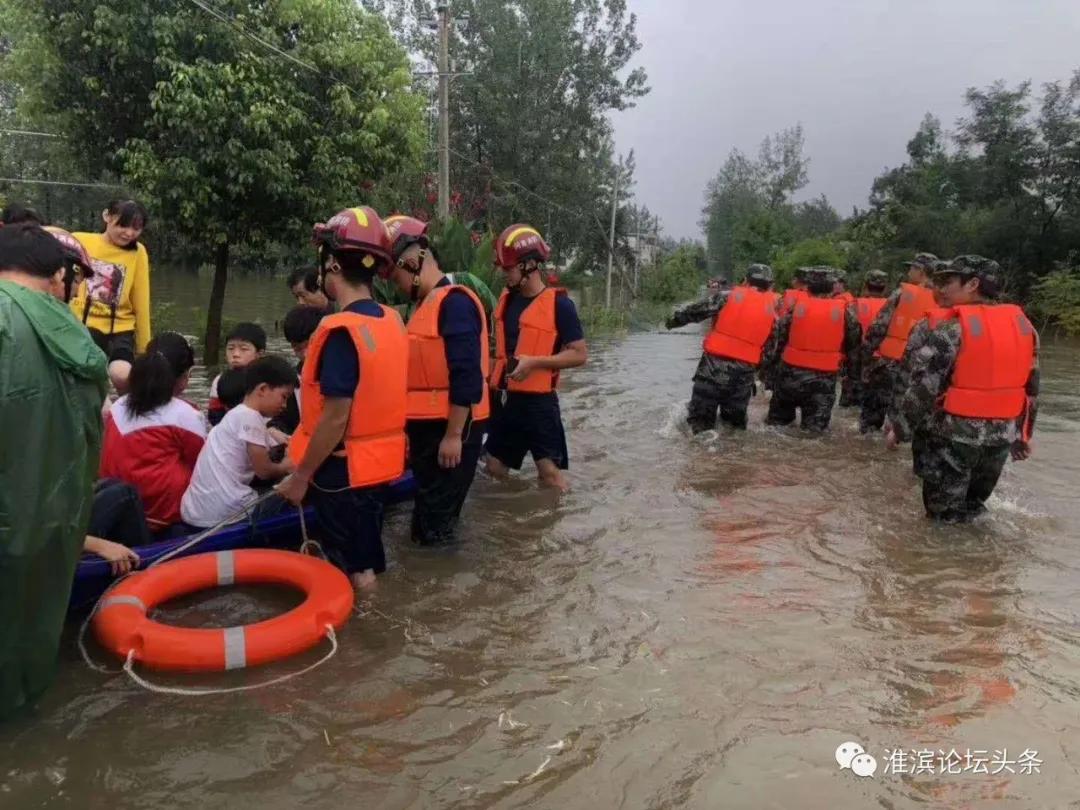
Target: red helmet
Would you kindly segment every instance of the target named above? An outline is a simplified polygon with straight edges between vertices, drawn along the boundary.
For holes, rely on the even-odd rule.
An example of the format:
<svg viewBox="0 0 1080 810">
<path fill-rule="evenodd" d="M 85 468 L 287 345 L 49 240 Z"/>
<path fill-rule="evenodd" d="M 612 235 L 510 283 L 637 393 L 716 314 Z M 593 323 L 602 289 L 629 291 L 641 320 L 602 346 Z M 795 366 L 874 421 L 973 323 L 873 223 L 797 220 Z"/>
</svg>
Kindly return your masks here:
<svg viewBox="0 0 1080 810">
<path fill-rule="evenodd" d="M 505 229 L 499 236 L 495 246 L 495 253 L 496 263 L 503 268 L 509 269 L 529 260 L 541 262 L 547 261 L 550 255 L 550 249 L 538 231 L 531 226 L 523 224 L 514 224 Z"/>
<path fill-rule="evenodd" d="M 419 242 L 425 250 L 428 245 L 428 223 L 406 215 L 397 214 L 389 217 L 384 221 L 390 236 L 392 259 L 397 260 L 406 249 L 412 245 Z"/>
<path fill-rule="evenodd" d="M 343 209 L 325 223 L 316 224 L 314 228 L 314 240 L 317 245 L 336 252 L 356 251 L 368 254 L 372 259 L 372 266 L 382 277 L 389 273 L 391 261 L 390 248 L 391 240 L 386 226 L 375 211 L 367 206 Z M 381 266 L 374 266 L 377 261 Z"/>
<path fill-rule="evenodd" d="M 70 233 L 56 226 L 45 226 L 44 230 L 51 234 L 60 244 L 67 260 L 81 273 L 84 279 L 94 274 L 93 266 L 90 258 L 82 244 Z"/>
</svg>

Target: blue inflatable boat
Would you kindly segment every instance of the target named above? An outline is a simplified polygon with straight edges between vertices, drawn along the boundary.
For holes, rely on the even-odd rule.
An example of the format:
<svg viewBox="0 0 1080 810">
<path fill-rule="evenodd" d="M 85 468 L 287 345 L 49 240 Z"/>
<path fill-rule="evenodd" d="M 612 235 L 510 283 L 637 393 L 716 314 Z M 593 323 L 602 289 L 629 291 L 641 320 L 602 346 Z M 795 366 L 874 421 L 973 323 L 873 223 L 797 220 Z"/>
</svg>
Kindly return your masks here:
<svg viewBox="0 0 1080 810">
<path fill-rule="evenodd" d="M 229 525 L 176 556 L 179 557 L 208 552 L 254 547 L 287 548 L 298 549 L 302 541 L 302 532 L 299 509 L 289 508 L 284 512 L 255 523 L 245 522 Z M 89 610 L 114 579 L 108 562 L 94 554 L 84 554 L 77 565 L 68 611 L 75 613 Z M 139 547 L 140 568 L 144 568 L 160 558 L 179 548 L 195 535 L 177 537 Z M 402 477 L 387 486 L 386 503 L 395 503 L 412 498 L 416 486 L 411 472 L 407 471 Z M 304 513 L 308 534 L 318 540 L 318 521 L 313 507 L 306 507 Z"/>
</svg>

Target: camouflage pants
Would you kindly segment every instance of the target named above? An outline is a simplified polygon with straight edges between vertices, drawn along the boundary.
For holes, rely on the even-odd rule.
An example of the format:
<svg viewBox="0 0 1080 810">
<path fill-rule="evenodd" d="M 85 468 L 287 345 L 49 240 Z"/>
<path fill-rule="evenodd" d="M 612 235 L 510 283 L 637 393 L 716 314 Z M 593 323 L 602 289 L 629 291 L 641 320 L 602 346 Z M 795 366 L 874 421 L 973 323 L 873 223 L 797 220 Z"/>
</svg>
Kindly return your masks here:
<svg viewBox="0 0 1080 810">
<path fill-rule="evenodd" d="M 854 407 L 858 406 L 862 403 L 864 387 L 860 380 L 850 377 L 845 374 L 841 377 L 839 406 L 844 407 Z"/>
<path fill-rule="evenodd" d="M 968 521 L 985 510 L 984 504 L 995 488 L 1010 452 L 1009 445 L 980 446 L 956 442 L 935 434 L 926 434 L 915 459 L 915 469 L 923 481 L 923 500 L 927 516 L 933 519 L 952 523 Z"/>
<path fill-rule="evenodd" d="M 893 396 L 894 386 L 894 364 L 880 362 L 869 368 L 867 381 L 863 389 L 860 416 L 860 432 L 867 433 L 879 430 L 883 427 L 887 411 Z"/>
<path fill-rule="evenodd" d="M 782 363 L 777 374 L 766 420 L 769 425 L 790 425 L 796 420 L 796 410 L 801 412 L 800 426 L 804 429 L 815 432 L 823 432 L 828 428 L 836 398 L 836 374 L 792 367 Z"/>
<path fill-rule="evenodd" d="M 722 422 L 737 428 L 745 429 L 747 425 L 747 409 L 750 398 L 754 392 L 756 368 L 746 363 L 717 357 L 706 353 L 701 358 L 693 379 L 693 388 L 688 410 L 688 422 L 694 434 L 716 428 L 718 410 Z"/>
</svg>

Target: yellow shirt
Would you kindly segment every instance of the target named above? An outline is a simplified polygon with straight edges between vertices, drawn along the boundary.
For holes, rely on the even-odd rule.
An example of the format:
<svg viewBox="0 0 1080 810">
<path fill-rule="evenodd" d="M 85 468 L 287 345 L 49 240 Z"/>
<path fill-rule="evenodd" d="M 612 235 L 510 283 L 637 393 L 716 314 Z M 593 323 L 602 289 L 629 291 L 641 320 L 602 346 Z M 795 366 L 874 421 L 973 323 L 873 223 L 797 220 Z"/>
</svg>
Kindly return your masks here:
<svg viewBox="0 0 1080 810">
<path fill-rule="evenodd" d="M 144 246 L 139 242 L 134 249 L 120 248 L 108 242 L 102 233 L 77 232 L 73 234 L 84 247 L 92 260 L 94 276 L 82 284 L 70 304 L 75 315 L 89 327 L 100 331 L 106 335 L 134 331 L 136 352 L 143 353 L 150 339 L 150 272 L 148 255 Z"/>
</svg>

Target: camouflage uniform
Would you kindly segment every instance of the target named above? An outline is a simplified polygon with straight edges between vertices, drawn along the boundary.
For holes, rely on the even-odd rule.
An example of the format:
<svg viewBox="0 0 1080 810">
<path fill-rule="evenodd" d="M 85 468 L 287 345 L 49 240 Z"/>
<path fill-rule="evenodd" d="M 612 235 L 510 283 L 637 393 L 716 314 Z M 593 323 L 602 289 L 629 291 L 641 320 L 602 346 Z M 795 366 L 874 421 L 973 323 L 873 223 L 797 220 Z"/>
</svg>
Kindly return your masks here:
<svg viewBox="0 0 1080 810">
<path fill-rule="evenodd" d="M 952 373 L 961 344 L 961 326 L 959 320 L 951 319 L 930 330 L 926 321 L 915 326 L 900 381 L 909 383 L 899 397 L 896 418 L 892 423 L 898 439 L 902 441 L 913 439 L 914 472 L 923 480 L 923 501 L 928 516 L 948 522 L 963 522 L 985 510 L 984 503 L 995 487 L 1013 444 L 1021 438 L 1025 414 L 1016 420 L 967 418 L 947 414 L 936 405 L 949 387 Z M 1033 426 L 1039 388 L 1038 339 L 1036 334 L 1036 348 L 1026 388 L 1030 404 L 1026 417 Z"/>
<path fill-rule="evenodd" d="M 724 423 L 736 428 L 745 429 L 747 425 L 747 411 L 749 400 L 756 392 L 755 378 L 758 368 L 749 363 L 703 352 L 693 378 L 692 394 L 688 408 L 688 424 L 694 434 L 716 428 L 718 409 L 720 418 Z M 667 328 L 675 328 L 691 323 L 715 318 L 727 302 L 731 292 L 728 288 L 715 291 L 705 299 L 684 306 L 676 310 L 666 323 Z M 764 278 L 771 283 L 773 271 L 765 265 L 751 265 L 747 273 L 768 273 Z"/>
<path fill-rule="evenodd" d="M 860 371 L 863 384 L 863 395 L 860 414 L 860 430 L 864 433 L 879 430 L 883 427 L 896 382 L 898 365 L 895 361 L 875 355 L 886 335 L 901 294 L 901 288 L 890 294 L 885 304 L 866 332 L 860 355 Z"/>
<path fill-rule="evenodd" d="M 772 380 L 772 393 L 766 423 L 772 425 L 788 425 L 795 421 L 797 409 L 801 411 L 801 428 L 815 432 L 823 432 L 828 428 L 836 398 L 836 386 L 839 373 L 827 372 L 789 366 L 780 359 L 788 341 L 794 313 L 788 313 L 779 320 L 765 348 L 762 364 L 768 371 Z M 861 328 L 853 308 L 848 307 L 844 309 L 845 317 L 844 337 L 841 350 L 846 358 L 855 358 L 861 339 Z M 812 295 L 817 298 L 831 298 L 831 292 Z"/>
</svg>

